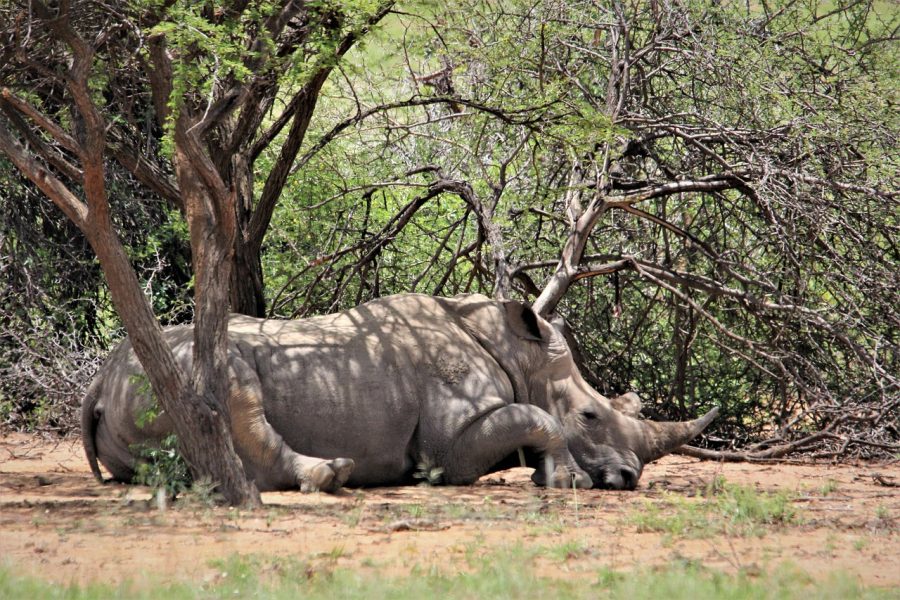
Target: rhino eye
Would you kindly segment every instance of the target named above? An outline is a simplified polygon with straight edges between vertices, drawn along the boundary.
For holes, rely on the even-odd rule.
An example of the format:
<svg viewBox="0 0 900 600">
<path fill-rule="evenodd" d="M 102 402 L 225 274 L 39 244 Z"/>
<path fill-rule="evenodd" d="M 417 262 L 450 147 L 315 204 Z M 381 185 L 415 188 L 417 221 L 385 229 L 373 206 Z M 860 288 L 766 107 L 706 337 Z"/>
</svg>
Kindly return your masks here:
<svg viewBox="0 0 900 600">
<path fill-rule="evenodd" d="M 595 411 L 591 410 L 587 410 L 582 412 L 582 416 L 587 420 L 595 420 L 599 418 L 598 414 Z"/>
</svg>

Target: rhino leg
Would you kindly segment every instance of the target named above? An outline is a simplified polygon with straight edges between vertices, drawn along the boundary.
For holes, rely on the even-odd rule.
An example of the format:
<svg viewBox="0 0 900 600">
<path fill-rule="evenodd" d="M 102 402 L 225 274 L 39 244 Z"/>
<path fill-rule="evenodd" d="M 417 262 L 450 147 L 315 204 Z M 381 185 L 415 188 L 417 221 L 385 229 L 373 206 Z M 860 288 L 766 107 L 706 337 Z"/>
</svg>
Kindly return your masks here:
<svg viewBox="0 0 900 600">
<path fill-rule="evenodd" d="M 233 359 L 230 366 L 232 378 L 228 402 L 233 440 L 249 477 L 254 480 L 261 491 L 299 487 L 304 492 L 322 491 L 335 492 L 346 483 L 354 466 L 354 460 L 346 458 L 325 459 L 306 456 L 295 452 L 265 418 L 261 385 L 254 370 L 241 359 Z"/>
<path fill-rule="evenodd" d="M 573 482 L 580 488 L 592 488 L 591 478 L 579 468 L 568 449 L 560 422 L 547 412 L 535 406 L 522 404 L 511 404 L 492 411 L 469 425 L 454 441 L 444 472 L 447 482 L 456 485 L 471 484 L 504 458 L 524 447 L 532 448 L 555 465 L 550 485 L 556 487 L 571 487 Z M 546 476 L 537 474 L 532 478 L 538 485 L 548 485 Z"/>
</svg>

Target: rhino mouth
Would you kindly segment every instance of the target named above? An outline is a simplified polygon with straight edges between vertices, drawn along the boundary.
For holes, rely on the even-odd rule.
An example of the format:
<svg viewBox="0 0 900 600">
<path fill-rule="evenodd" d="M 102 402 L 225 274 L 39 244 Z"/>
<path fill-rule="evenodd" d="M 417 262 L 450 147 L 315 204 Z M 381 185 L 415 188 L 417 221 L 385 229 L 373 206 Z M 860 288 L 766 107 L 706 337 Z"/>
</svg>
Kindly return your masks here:
<svg viewBox="0 0 900 600">
<path fill-rule="evenodd" d="M 594 489 L 617 490 L 634 490 L 637 486 L 642 473 L 643 463 L 635 452 L 628 449 L 617 449 L 604 445 L 594 446 L 594 452 L 576 455 L 576 461 L 579 465 L 591 478 Z"/>
<path fill-rule="evenodd" d="M 591 473 L 594 489 L 617 490 L 623 490 L 632 491 L 637 487 L 640 476 L 640 472 L 628 466 L 622 465 L 620 466 L 612 466 L 601 469 L 596 473 Z"/>
</svg>

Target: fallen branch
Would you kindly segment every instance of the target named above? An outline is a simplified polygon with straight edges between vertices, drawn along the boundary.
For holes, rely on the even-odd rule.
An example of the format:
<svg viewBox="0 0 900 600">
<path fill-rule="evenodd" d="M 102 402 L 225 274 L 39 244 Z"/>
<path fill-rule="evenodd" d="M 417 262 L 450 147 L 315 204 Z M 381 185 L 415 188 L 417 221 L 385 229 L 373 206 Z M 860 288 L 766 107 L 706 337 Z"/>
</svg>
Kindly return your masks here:
<svg viewBox="0 0 900 600">
<path fill-rule="evenodd" d="M 729 462 L 751 462 L 761 460 L 769 460 L 782 458 L 800 448 L 814 443 L 822 439 L 829 437 L 833 438 L 838 437 L 830 431 L 837 425 L 838 419 L 823 430 L 796 441 L 762 450 L 750 452 L 730 451 L 718 451 L 688 446 L 683 446 L 674 451 L 674 453 L 701 459 Z"/>
<path fill-rule="evenodd" d="M 892 480 L 893 479 L 877 473 L 871 475 L 874 481 L 880 485 L 887 487 L 900 487 L 900 483 L 898 483 Z"/>
</svg>

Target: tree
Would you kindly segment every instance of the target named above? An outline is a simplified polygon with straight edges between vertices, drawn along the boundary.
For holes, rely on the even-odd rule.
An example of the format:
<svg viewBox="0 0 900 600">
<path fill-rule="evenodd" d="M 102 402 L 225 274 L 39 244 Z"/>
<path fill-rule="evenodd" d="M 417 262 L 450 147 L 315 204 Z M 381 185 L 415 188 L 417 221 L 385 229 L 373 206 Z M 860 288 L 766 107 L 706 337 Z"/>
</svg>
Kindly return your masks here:
<svg viewBox="0 0 900 600">
<path fill-rule="evenodd" d="M 334 6 L 286 3 L 237 3 L 217 8 L 185 2 L 112 5 L 91 2 L 61 3 L 55 8 L 39 2 L 9 3 L 4 14 L 0 151 L 82 231 L 99 259 L 113 302 L 162 407 L 172 417 L 181 449 L 196 477 L 211 477 L 231 504 L 258 505 L 259 494 L 245 476 L 231 443 L 227 407 L 226 344 L 228 308 L 259 314 L 262 285 L 258 250 L 287 171 L 302 142 L 324 79 L 361 33 L 385 14 L 389 5 Z M 161 338 L 161 330 L 115 230 L 109 205 L 106 172 L 111 157 L 138 180 L 183 212 L 189 226 L 194 282 L 194 352 L 192 373 L 184 373 Z M 285 127 L 289 129 L 255 208 L 252 201 L 254 160 L 277 140 Z M 287 100 L 286 109 L 271 122 L 265 122 L 277 101 Z"/>
</svg>

